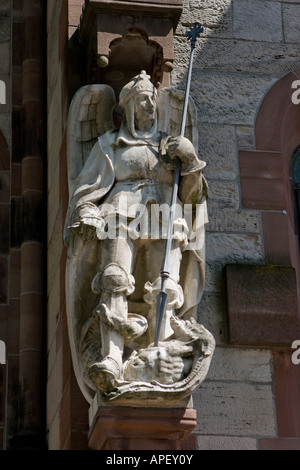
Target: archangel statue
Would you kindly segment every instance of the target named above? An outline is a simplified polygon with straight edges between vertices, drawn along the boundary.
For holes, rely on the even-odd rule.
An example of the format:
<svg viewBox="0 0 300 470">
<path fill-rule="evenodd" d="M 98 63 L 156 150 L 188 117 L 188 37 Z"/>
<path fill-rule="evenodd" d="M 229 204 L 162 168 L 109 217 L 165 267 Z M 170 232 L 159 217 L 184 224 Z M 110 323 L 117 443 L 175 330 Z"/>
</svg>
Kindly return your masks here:
<svg viewBox="0 0 300 470">
<path fill-rule="evenodd" d="M 68 162 L 69 204 L 65 227 L 65 242 L 68 248 L 66 275 L 66 298 L 69 335 L 75 372 L 80 387 L 89 403 L 97 390 L 110 402 L 121 397 L 165 397 L 171 399 L 188 395 L 201 383 L 207 373 L 215 345 L 213 336 L 196 320 L 197 308 L 203 292 L 205 275 L 204 261 L 207 185 L 202 173 L 205 163 L 198 158 L 196 151 L 197 139 L 195 110 L 191 101 L 185 137 L 178 135 L 182 95 L 171 88 L 157 90 L 143 70 L 121 89 L 117 106 L 114 90 L 106 85 L 89 85 L 81 88 L 74 97 L 70 107 L 68 126 Z M 154 346 L 156 302 L 160 287 L 160 271 L 167 230 L 173 181 L 174 161 L 177 156 L 181 162 L 181 172 L 172 239 L 170 274 L 167 283 L 168 300 L 158 345 Z M 119 126 L 114 117 L 115 109 L 121 110 L 122 120 Z"/>
</svg>

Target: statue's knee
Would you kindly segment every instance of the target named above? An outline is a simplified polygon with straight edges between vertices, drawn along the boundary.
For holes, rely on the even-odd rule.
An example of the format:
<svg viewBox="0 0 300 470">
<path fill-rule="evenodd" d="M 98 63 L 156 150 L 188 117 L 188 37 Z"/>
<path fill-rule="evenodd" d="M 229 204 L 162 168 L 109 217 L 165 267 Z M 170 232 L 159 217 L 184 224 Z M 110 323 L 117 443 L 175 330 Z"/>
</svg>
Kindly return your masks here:
<svg viewBox="0 0 300 470">
<path fill-rule="evenodd" d="M 122 267 L 114 263 L 107 265 L 107 266 L 95 276 L 92 282 L 92 288 L 93 292 L 97 293 L 104 292 L 113 294 L 124 293 L 129 296 L 134 290 L 135 281 L 133 276 L 125 271 Z"/>
</svg>

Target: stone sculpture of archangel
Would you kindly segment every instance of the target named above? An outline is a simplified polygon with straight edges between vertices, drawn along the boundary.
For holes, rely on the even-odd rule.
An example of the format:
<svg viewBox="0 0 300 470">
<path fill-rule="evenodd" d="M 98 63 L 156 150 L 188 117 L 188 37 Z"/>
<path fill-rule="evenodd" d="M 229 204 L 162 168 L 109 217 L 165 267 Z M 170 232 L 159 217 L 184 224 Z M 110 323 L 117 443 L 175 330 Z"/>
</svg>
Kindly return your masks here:
<svg viewBox="0 0 300 470">
<path fill-rule="evenodd" d="M 76 378 L 85 397 L 90 403 L 97 390 L 109 404 L 122 397 L 133 400 L 174 400 L 189 396 L 204 379 L 209 367 L 215 344 L 213 336 L 196 320 L 198 306 L 204 289 L 205 269 L 204 263 L 207 186 L 202 171 L 206 164 L 196 155 L 197 139 L 195 106 L 190 101 L 185 138 L 178 135 L 182 95 L 171 88 L 157 90 L 143 70 L 123 87 L 119 95 L 118 109 L 122 112 L 121 124 L 117 125 L 113 115 L 117 105 L 114 90 L 106 85 L 87 85 L 78 90 L 70 106 L 68 126 L 68 167 L 69 203 L 65 227 L 65 242 L 68 248 L 66 272 L 66 295 L 69 336 Z M 166 287 L 168 298 L 158 344 L 154 346 L 154 334 L 156 318 L 156 303 L 161 284 L 160 270 L 167 233 L 174 169 L 174 161 L 177 156 L 181 162 L 180 183 L 176 205 L 170 257 L 170 272 Z"/>
</svg>

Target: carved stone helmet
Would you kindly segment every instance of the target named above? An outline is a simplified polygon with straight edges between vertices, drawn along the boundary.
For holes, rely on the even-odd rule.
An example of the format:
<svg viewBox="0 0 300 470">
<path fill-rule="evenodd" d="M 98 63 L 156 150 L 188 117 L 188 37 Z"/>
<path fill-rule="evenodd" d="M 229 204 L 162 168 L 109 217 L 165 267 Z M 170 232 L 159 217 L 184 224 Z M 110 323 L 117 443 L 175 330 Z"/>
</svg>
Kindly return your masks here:
<svg viewBox="0 0 300 470">
<path fill-rule="evenodd" d="M 119 98 L 119 103 L 120 107 L 124 109 L 129 101 L 138 93 L 148 91 L 152 93 L 156 96 L 157 94 L 157 90 L 153 84 L 150 80 L 150 76 L 146 74 L 146 70 L 142 70 L 141 73 L 136 76 L 127 84 L 123 87 L 120 93 Z"/>
<path fill-rule="evenodd" d="M 152 129 L 150 131 L 141 133 L 135 128 L 134 115 L 134 102 L 133 98 L 140 92 L 148 92 L 152 93 L 155 98 L 157 95 L 157 90 L 154 86 L 150 80 L 150 76 L 143 70 L 140 74 L 136 76 L 127 84 L 123 87 L 120 93 L 119 98 L 119 105 L 122 110 L 124 118 L 122 126 L 126 125 L 131 135 L 136 138 L 152 138 L 156 134 L 157 130 L 157 116 L 156 114 Z"/>
</svg>

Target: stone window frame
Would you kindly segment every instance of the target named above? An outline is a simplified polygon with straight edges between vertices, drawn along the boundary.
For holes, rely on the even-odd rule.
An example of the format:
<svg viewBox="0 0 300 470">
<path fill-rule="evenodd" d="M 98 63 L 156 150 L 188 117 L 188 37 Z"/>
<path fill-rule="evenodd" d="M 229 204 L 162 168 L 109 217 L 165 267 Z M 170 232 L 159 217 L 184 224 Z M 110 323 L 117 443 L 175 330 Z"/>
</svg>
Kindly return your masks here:
<svg viewBox="0 0 300 470">
<path fill-rule="evenodd" d="M 265 264 L 280 264 L 291 265 L 296 269 L 298 278 L 300 281 L 300 261 L 298 239 L 294 215 L 294 197 L 292 179 L 292 157 L 295 150 L 300 145 L 300 106 L 292 103 L 292 84 L 300 74 L 300 68 L 285 75 L 272 86 L 262 101 L 257 113 L 255 124 L 255 142 L 253 150 L 239 150 L 239 156 L 241 177 L 242 207 L 261 211 L 262 228 L 265 251 Z"/>
</svg>

